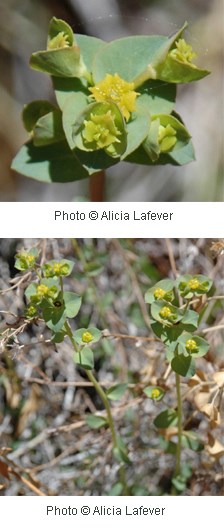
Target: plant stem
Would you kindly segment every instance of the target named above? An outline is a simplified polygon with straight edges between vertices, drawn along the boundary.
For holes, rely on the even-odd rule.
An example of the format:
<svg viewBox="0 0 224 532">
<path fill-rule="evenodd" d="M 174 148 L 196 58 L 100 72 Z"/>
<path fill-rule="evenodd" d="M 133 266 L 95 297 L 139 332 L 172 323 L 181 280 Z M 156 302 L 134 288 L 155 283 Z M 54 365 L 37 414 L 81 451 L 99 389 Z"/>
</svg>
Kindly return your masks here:
<svg viewBox="0 0 224 532">
<path fill-rule="evenodd" d="M 112 436 L 113 444 L 116 447 L 118 444 L 117 440 L 117 436 L 112 416 L 109 402 L 107 397 L 103 389 L 99 383 L 95 378 L 91 370 L 85 370 L 87 376 L 94 386 L 98 394 L 101 398 L 105 407 L 107 414 L 108 422 L 111 432 Z"/>
<path fill-rule="evenodd" d="M 105 173 L 102 169 L 102 171 L 97 172 L 90 176 L 89 181 L 90 201 L 95 202 L 103 202 L 105 198 L 105 181 L 106 181 L 105 177 Z"/>
<path fill-rule="evenodd" d="M 180 474 L 181 466 L 181 450 L 182 430 L 182 405 L 181 392 L 180 381 L 180 377 L 177 373 L 176 376 L 176 385 L 177 397 L 177 401 L 178 427 L 178 438 L 176 454 L 176 459 L 175 476 L 177 476 Z"/>
<path fill-rule="evenodd" d="M 112 415 L 109 401 L 103 389 L 99 383 L 94 376 L 91 370 L 84 369 L 89 380 L 94 386 L 96 391 L 100 397 L 105 407 L 107 414 L 107 418 L 111 433 L 112 437 L 113 446 L 118 448 L 118 439 L 113 419 Z M 125 474 L 125 469 L 124 464 L 121 463 L 119 471 L 120 481 L 123 487 L 123 494 L 126 495 L 129 493 L 128 488 L 126 481 Z M 77 351 L 78 347 L 74 339 L 73 335 L 72 330 L 68 322 L 65 322 L 65 328 L 69 338 L 72 344 Z"/>
</svg>

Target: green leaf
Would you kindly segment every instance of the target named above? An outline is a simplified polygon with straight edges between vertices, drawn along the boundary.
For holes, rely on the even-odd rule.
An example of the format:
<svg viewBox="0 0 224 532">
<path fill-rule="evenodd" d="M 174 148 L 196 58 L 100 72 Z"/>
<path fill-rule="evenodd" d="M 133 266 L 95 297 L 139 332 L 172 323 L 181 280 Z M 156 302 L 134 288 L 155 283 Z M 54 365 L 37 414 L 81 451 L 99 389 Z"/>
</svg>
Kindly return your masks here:
<svg viewBox="0 0 224 532">
<path fill-rule="evenodd" d="M 86 346 L 82 348 L 81 351 L 77 352 L 74 353 L 74 362 L 82 367 L 82 368 L 87 369 L 93 369 L 94 367 L 94 359 L 92 350 L 88 347 L 86 347 Z"/>
<path fill-rule="evenodd" d="M 61 142 L 54 146 L 34 147 L 33 142 L 29 142 L 22 147 L 13 160 L 12 165 L 12 169 L 26 176 L 36 179 L 40 181 L 49 183 L 54 182 L 69 182 L 76 181 L 88 177 L 88 172 L 83 167 L 68 146 L 66 142 Z"/>
<path fill-rule="evenodd" d="M 42 309 L 43 318 L 48 328 L 52 330 L 56 333 L 60 331 L 64 324 L 66 320 L 66 314 L 64 305 L 60 305 L 62 306 L 58 308 L 59 307 L 50 306 Z"/>
<path fill-rule="evenodd" d="M 107 74 L 117 74 L 125 80 L 130 82 L 145 70 L 149 63 L 151 63 L 155 57 L 162 44 L 168 41 L 167 37 L 161 36 L 132 36 L 115 40 L 111 42 L 97 52 L 93 65 L 93 78 L 95 83 L 97 83 L 103 79 Z"/>
<path fill-rule="evenodd" d="M 80 49 L 76 46 L 65 48 L 60 48 L 53 50 L 47 50 L 35 52 L 31 55 L 30 62 L 30 67 L 34 69 L 53 76 L 66 77 L 82 77 L 85 71 L 83 67 L 82 62 L 80 65 Z"/>
<path fill-rule="evenodd" d="M 195 373 L 195 362 L 192 356 L 187 356 L 179 354 L 181 355 L 175 355 L 171 362 L 171 366 L 173 370 L 174 371 L 178 374 L 185 377 L 192 377 Z"/>
<path fill-rule="evenodd" d="M 201 79 L 211 73 L 207 70 L 198 68 L 196 65 L 183 62 L 179 61 L 175 59 L 170 56 L 168 56 L 165 61 L 161 66 L 157 67 L 157 78 L 167 82 L 178 83 L 186 83 L 196 81 Z"/>
<path fill-rule="evenodd" d="M 122 384 L 118 384 L 111 387 L 107 390 L 106 394 L 109 399 L 113 401 L 119 400 L 124 394 L 127 389 L 128 385 L 129 384 L 124 383 Z"/>
<path fill-rule="evenodd" d="M 94 262 L 89 262 L 85 264 L 84 270 L 85 274 L 89 277 L 94 277 L 98 275 L 103 271 L 103 267 L 100 263 Z"/>
<path fill-rule="evenodd" d="M 187 325 L 192 326 L 192 330 L 196 329 L 198 327 L 198 323 L 199 317 L 198 313 L 192 310 L 188 309 L 184 312 L 183 318 L 182 316 L 181 322 L 183 325 Z"/>
<path fill-rule="evenodd" d="M 162 411 L 154 420 L 154 425 L 158 428 L 168 428 L 168 427 L 177 425 L 177 412 L 173 409 L 169 409 Z"/>
<path fill-rule="evenodd" d="M 131 120 L 127 123 L 126 127 L 127 135 L 127 146 L 125 152 L 122 154 L 121 159 L 125 159 L 129 154 L 136 150 L 146 137 L 148 135 L 150 124 L 150 115 L 146 107 L 143 106 L 136 103 L 136 112 L 133 112 L 131 116 Z"/>
<path fill-rule="evenodd" d="M 114 157 L 110 157 L 104 150 L 97 150 L 93 152 L 86 152 L 82 150 L 77 149 L 73 151 L 73 152 L 79 161 L 83 166 L 86 172 L 87 171 L 89 175 L 91 175 L 103 169 L 106 169 L 116 164 L 120 160 Z"/>
<path fill-rule="evenodd" d="M 86 94 L 79 92 L 76 93 L 72 94 L 67 98 L 63 108 L 63 126 L 67 141 L 71 149 L 75 149 L 76 145 L 74 137 L 74 125 L 77 121 L 79 116 L 81 115 L 88 105 L 88 100 Z"/>
<path fill-rule="evenodd" d="M 104 47 L 107 43 L 100 39 L 92 36 L 89 36 L 81 34 L 75 34 L 75 38 L 78 45 L 80 47 L 82 56 L 85 64 L 87 68 L 91 73 L 93 69 L 93 63 L 97 52 L 104 48 Z"/>
<path fill-rule="evenodd" d="M 53 17 L 50 21 L 49 25 L 48 34 L 48 43 L 58 35 L 58 33 L 63 32 L 66 36 L 68 40 L 69 45 L 72 46 L 74 41 L 74 38 L 72 29 L 64 20 Z"/>
<path fill-rule="evenodd" d="M 104 426 L 108 425 L 108 422 L 106 418 L 102 416 L 91 414 L 90 414 L 86 416 L 86 422 L 89 427 L 94 429 L 98 429 L 103 427 Z"/>
<path fill-rule="evenodd" d="M 64 341 L 66 333 L 65 331 L 61 331 L 56 333 L 52 336 L 51 341 L 51 342 L 56 343 L 60 343 Z"/>
<path fill-rule="evenodd" d="M 197 358 L 205 356 L 209 349 L 209 344 L 205 339 L 200 337 L 201 336 L 192 335 L 187 332 L 184 332 L 179 338 L 179 342 L 185 355 L 189 355 L 193 358 Z M 197 345 L 197 349 L 190 352 L 186 348 L 186 343 L 188 340 L 192 340 L 197 343 L 195 344 Z"/>
<path fill-rule="evenodd" d="M 143 389 L 144 392 L 147 396 L 148 397 L 156 401 L 159 401 L 164 397 L 165 393 L 164 389 L 158 386 L 149 386 Z"/>
<path fill-rule="evenodd" d="M 151 115 L 155 115 L 161 113 L 166 114 L 170 114 L 173 110 L 175 104 L 176 96 L 176 85 L 167 83 L 161 81 L 153 80 L 148 80 L 142 85 L 138 88 L 138 92 L 140 92 L 140 96 L 138 97 L 137 102 L 147 108 Z"/>
<path fill-rule="evenodd" d="M 117 438 L 117 446 L 113 448 L 113 452 L 114 456 L 118 462 L 122 462 L 125 463 L 130 464 L 131 462 L 128 456 L 128 452 L 126 446 L 123 441 L 122 438 L 118 437 Z"/>
<path fill-rule="evenodd" d="M 110 496 L 117 496 L 121 495 L 123 491 L 123 487 L 122 483 L 118 482 L 114 484 L 110 490 L 107 495 Z"/>
<path fill-rule="evenodd" d="M 80 309 L 82 301 L 82 299 L 80 296 L 73 292 L 66 291 L 63 295 L 64 304 L 65 306 L 65 310 L 67 318 L 74 318 L 78 313 Z"/>
<path fill-rule="evenodd" d="M 57 109 L 43 116 L 37 121 L 33 131 L 33 142 L 36 147 L 43 146 L 60 142 L 60 141 L 64 140 L 65 137 L 62 125 L 62 115 L 60 110 Z"/>
<path fill-rule="evenodd" d="M 31 103 L 25 105 L 23 110 L 22 117 L 25 129 L 29 132 L 33 130 L 36 123 L 41 117 L 49 113 L 50 112 L 55 110 L 55 106 L 48 101 L 44 100 L 36 100 L 32 102 L 29 102 Z"/>
<path fill-rule="evenodd" d="M 182 439 L 181 437 L 182 445 L 186 448 L 188 448 L 194 451 L 202 451 L 204 447 L 204 446 L 197 434 L 192 431 L 184 431 L 184 434 L 182 434 Z"/>
</svg>

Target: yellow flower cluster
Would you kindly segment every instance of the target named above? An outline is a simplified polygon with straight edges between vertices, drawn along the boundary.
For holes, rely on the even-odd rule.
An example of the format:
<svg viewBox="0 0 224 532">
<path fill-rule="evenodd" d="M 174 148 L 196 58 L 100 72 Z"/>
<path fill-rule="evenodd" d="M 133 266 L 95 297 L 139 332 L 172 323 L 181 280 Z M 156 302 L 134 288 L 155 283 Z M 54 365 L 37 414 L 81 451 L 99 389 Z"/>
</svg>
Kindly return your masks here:
<svg viewBox="0 0 224 532">
<path fill-rule="evenodd" d="M 172 313 L 171 309 L 169 307 L 165 306 L 163 307 L 162 308 L 159 313 L 162 318 L 166 319 L 170 317 Z"/>
<path fill-rule="evenodd" d="M 69 43 L 68 36 L 64 33 L 66 32 L 61 31 L 53 38 L 48 42 L 48 50 L 56 49 L 61 48 L 67 48 L 71 45 Z"/>
<path fill-rule="evenodd" d="M 135 103 L 136 98 L 138 95 L 138 93 L 134 91 L 134 83 L 131 83 L 124 80 L 117 74 L 113 75 L 107 74 L 105 78 L 94 86 L 89 89 L 92 94 L 94 99 L 98 102 L 112 102 L 118 105 L 125 119 L 128 121 L 132 112 L 136 110 Z"/>
<path fill-rule="evenodd" d="M 155 299 L 163 299 L 164 295 L 165 297 L 166 292 L 165 290 L 161 288 L 157 288 L 154 292 L 154 295 Z"/>
<path fill-rule="evenodd" d="M 188 283 L 188 285 L 191 290 L 197 290 L 195 289 L 199 288 L 200 284 L 199 280 L 196 278 L 191 279 Z"/>
<path fill-rule="evenodd" d="M 93 143 L 93 149 L 102 149 L 111 145 L 116 142 L 119 143 L 120 141 L 118 138 L 121 134 L 115 124 L 115 118 L 110 109 L 105 114 L 99 115 L 91 113 L 90 120 L 84 120 L 84 125 L 85 127 L 82 133 L 84 140 L 89 143 Z"/>
<path fill-rule="evenodd" d="M 94 338 L 92 334 L 88 331 L 87 331 L 83 333 L 82 336 L 82 341 L 86 343 L 90 343 Z"/>
<path fill-rule="evenodd" d="M 192 339 L 188 339 L 190 340 L 187 340 L 186 345 L 185 343 L 187 351 L 191 351 L 189 352 L 197 350 L 198 348 L 196 341 Z"/>
<path fill-rule="evenodd" d="M 169 55 L 173 58 L 185 63 L 190 64 L 191 64 L 192 60 L 197 57 L 197 55 L 193 50 L 191 45 L 187 44 L 185 40 L 183 39 L 179 39 L 179 40 L 175 42 L 176 48 L 172 49 Z"/>
<path fill-rule="evenodd" d="M 153 399 L 157 399 L 160 395 L 160 390 L 158 388 L 154 388 L 151 393 L 152 400 Z"/>
<path fill-rule="evenodd" d="M 164 153 L 168 152 L 173 148 L 177 141 L 176 132 L 176 130 L 169 124 L 166 126 L 159 125 L 159 129 L 158 136 L 158 140 L 160 147 L 160 151 Z"/>
</svg>

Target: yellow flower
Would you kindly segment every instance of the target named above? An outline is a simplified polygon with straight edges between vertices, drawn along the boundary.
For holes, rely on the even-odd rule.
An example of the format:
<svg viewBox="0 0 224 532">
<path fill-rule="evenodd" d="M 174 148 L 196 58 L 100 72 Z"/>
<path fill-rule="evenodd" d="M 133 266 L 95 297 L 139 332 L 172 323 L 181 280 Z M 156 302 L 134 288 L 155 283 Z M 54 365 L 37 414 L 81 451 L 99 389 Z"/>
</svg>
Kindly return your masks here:
<svg viewBox="0 0 224 532">
<path fill-rule="evenodd" d="M 198 350 L 198 347 L 196 342 L 194 341 L 196 340 L 190 339 L 186 342 L 185 346 L 186 345 L 187 352 L 188 351 L 192 352 L 193 351 Z"/>
<path fill-rule="evenodd" d="M 160 146 L 160 151 L 165 153 L 170 151 L 174 146 L 177 143 L 176 130 L 169 124 L 165 127 L 161 125 L 159 127 L 158 137 L 158 141 Z"/>
<path fill-rule="evenodd" d="M 64 33 L 66 32 L 61 31 L 53 38 L 48 42 L 48 50 L 56 49 L 61 48 L 67 48 L 71 45 L 69 43 L 68 36 Z"/>
<path fill-rule="evenodd" d="M 135 100 L 139 93 L 134 91 L 134 83 L 128 82 L 124 80 L 117 74 L 113 75 L 107 74 L 105 78 L 93 87 L 89 89 L 92 94 L 94 98 L 97 102 L 111 101 L 116 104 L 117 104 L 126 120 L 128 121 L 130 117 L 131 112 L 135 111 Z"/>
<path fill-rule="evenodd" d="M 163 307 L 162 308 L 159 313 L 162 318 L 166 319 L 170 317 L 172 313 L 171 309 L 169 307 L 165 306 Z"/>
<path fill-rule="evenodd" d="M 158 388 L 154 388 L 151 393 L 152 400 L 153 399 L 157 399 L 160 395 L 160 390 Z"/>
<path fill-rule="evenodd" d="M 121 133 L 115 125 L 115 116 L 111 112 L 109 109 L 106 114 L 98 115 L 91 112 L 90 119 L 83 122 L 85 127 L 82 133 L 83 139 L 88 143 L 93 144 L 92 149 L 102 149 L 109 146 L 113 145 L 113 143 L 120 143 L 120 141 L 117 137 L 121 135 Z"/>
<path fill-rule="evenodd" d="M 46 285 L 42 284 L 40 284 L 37 288 L 36 292 L 38 296 L 43 297 L 48 294 L 49 290 L 49 289 Z"/>
<path fill-rule="evenodd" d="M 175 42 L 176 48 L 172 49 L 169 55 L 173 58 L 185 63 L 190 64 L 195 57 L 197 57 L 197 55 L 193 50 L 191 45 L 187 44 L 185 40 L 183 39 L 179 39 L 179 40 Z"/>
<path fill-rule="evenodd" d="M 87 331 L 83 333 L 82 336 L 82 341 L 86 343 L 90 343 L 93 339 L 94 338 L 92 334 L 88 331 Z"/>
<path fill-rule="evenodd" d="M 197 290 L 195 289 L 199 288 L 200 284 L 197 278 L 192 278 L 194 279 L 191 279 L 188 283 L 189 288 L 192 290 Z"/>
<path fill-rule="evenodd" d="M 154 292 L 154 295 L 155 299 L 163 299 L 164 295 L 165 297 L 166 291 L 161 288 L 157 288 Z"/>
</svg>

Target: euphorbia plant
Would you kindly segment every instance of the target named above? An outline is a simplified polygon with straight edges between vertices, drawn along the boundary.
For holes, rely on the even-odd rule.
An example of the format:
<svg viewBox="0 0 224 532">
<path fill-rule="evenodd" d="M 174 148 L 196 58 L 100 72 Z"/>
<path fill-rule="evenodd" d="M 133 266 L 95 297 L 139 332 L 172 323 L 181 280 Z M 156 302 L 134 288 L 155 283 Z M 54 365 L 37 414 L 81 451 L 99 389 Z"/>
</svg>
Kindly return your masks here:
<svg viewBox="0 0 224 532">
<path fill-rule="evenodd" d="M 209 345 L 207 341 L 195 332 L 198 327 L 201 314 L 190 308 L 196 299 L 204 297 L 210 290 L 212 286 L 212 281 L 204 275 L 187 275 L 179 277 L 176 281 L 168 279 L 160 281 L 146 292 L 145 301 L 150 304 L 151 324 L 155 334 L 163 343 L 166 350 L 166 357 L 175 375 L 177 400 L 177 409 L 169 408 L 160 412 L 154 420 L 154 425 L 164 433 L 168 441 L 167 448 L 176 454 L 176 464 L 172 482 L 177 491 L 181 492 L 185 488 L 187 479 L 191 472 L 188 464 L 181 463 L 181 452 L 182 446 L 195 450 L 199 450 L 203 447 L 195 432 L 185 430 L 183 422 L 181 384 L 181 377 L 190 378 L 195 375 L 196 367 L 196 359 L 205 356 L 209 349 Z M 157 401 L 162 400 L 166 392 L 162 387 L 150 386 L 144 389 L 147 396 Z M 178 438 L 173 442 L 173 437 Z"/>
<path fill-rule="evenodd" d="M 70 320 L 76 317 L 82 304 L 82 299 L 78 294 L 64 289 L 65 278 L 71 274 L 75 262 L 66 259 L 46 261 L 42 263 L 39 259 L 39 250 L 34 247 L 27 251 L 22 250 L 16 254 L 15 268 L 34 279 L 28 285 L 25 291 L 26 305 L 25 318 L 28 324 L 42 319 L 52 334 L 51 341 L 57 345 L 67 338 L 73 346 L 73 361 L 86 375 L 100 397 L 105 408 L 105 415 L 90 414 L 86 416 L 86 422 L 92 429 L 99 429 L 103 427 L 110 427 L 113 455 L 119 466 L 119 482 L 115 485 L 120 494 L 128 494 L 128 489 L 126 484 L 124 464 L 129 462 L 126 446 L 118 433 L 113 419 L 110 402 L 121 398 L 127 387 L 127 383 L 120 383 L 104 390 L 94 374 L 94 346 L 101 338 L 102 334 L 100 330 L 91 326 L 74 330 L 71 325 Z"/>
<path fill-rule="evenodd" d="M 24 125 L 31 138 L 21 149 L 13 161 L 12 168 L 25 175 L 46 182 L 71 182 L 93 175 L 123 160 L 128 162 L 149 165 L 165 164 L 182 165 L 194 160 L 194 151 L 190 135 L 181 118 L 175 111 L 176 87 L 177 83 L 186 83 L 201 79 L 210 72 L 199 68 L 193 62 L 196 55 L 189 44 L 184 41 L 183 34 L 187 24 L 170 37 L 160 36 L 136 36 L 123 38 L 107 43 L 94 37 L 74 34 L 70 26 L 65 22 L 54 17 L 50 22 L 46 50 L 33 53 L 30 60 L 30 66 L 51 76 L 56 98 L 56 103 L 40 100 L 27 104 L 22 112 Z"/>
</svg>

